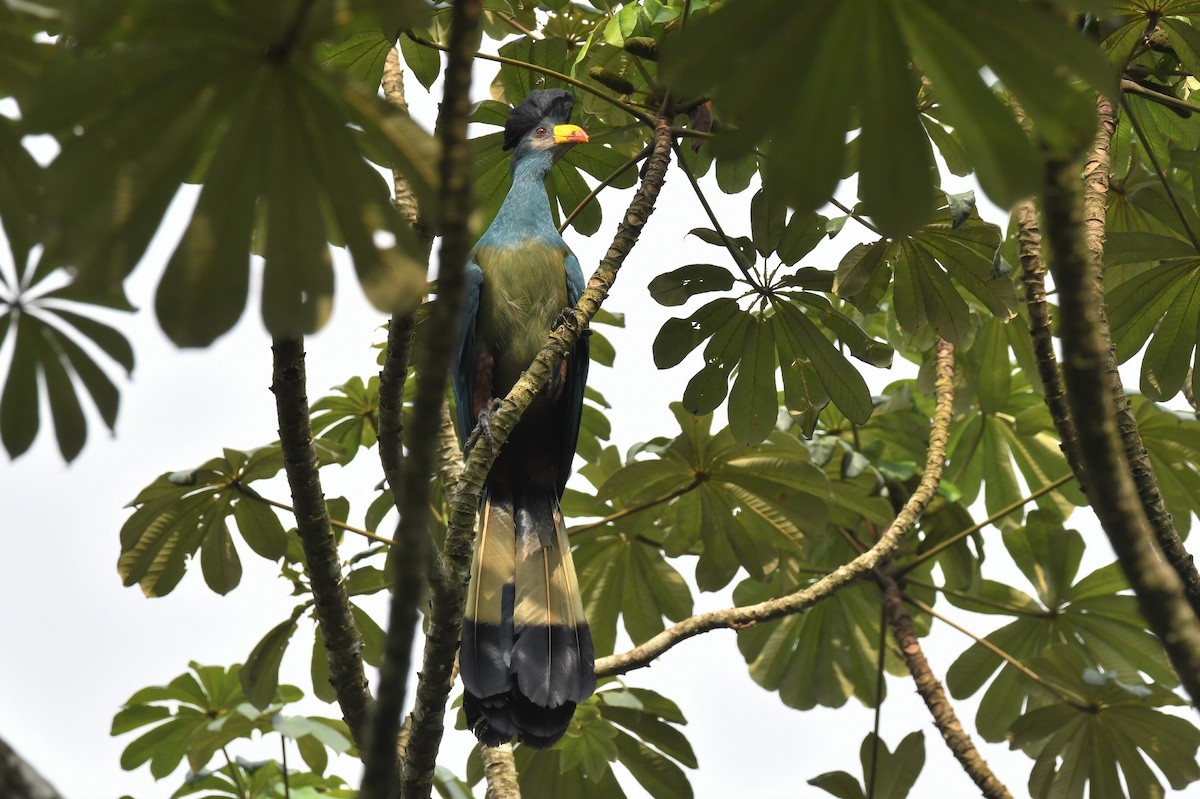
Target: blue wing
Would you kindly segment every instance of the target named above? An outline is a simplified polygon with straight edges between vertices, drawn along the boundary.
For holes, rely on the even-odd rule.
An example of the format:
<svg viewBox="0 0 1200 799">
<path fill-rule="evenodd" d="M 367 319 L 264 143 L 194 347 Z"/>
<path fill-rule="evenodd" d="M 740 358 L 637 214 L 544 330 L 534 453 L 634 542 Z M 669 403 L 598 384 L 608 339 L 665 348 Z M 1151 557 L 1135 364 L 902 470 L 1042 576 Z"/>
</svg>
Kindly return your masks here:
<svg viewBox="0 0 1200 799">
<path fill-rule="evenodd" d="M 590 360 L 590 345 L 586 332 L 580 337 L 568 359 L 567 377 L 564 389 L 565 411 L 567 415 L 567 424 L 561 463 L 559 493 L 564 490 L 567 478 L 570 474 L 578 437 L 583 406 L 585 388 Z M 585 287 L 584 276 L 579 262 L 575 255 L 568 250 L 565 259 L 565 268 L 569 302 L 572 307 L 577 303 Z"/>
<path fill-rule="evenodd" d="M 456 419 L 460 440 L 464 442 L 476 425 L 472 404 L 476 366 L 475 327 L 481 286 L 483 282 L 483 272 L 473 258 L 466 266 L 466 291 L 458 336 L 457 358 L 451 372 L 451 382 L 456 404 Z"/>
</svg>

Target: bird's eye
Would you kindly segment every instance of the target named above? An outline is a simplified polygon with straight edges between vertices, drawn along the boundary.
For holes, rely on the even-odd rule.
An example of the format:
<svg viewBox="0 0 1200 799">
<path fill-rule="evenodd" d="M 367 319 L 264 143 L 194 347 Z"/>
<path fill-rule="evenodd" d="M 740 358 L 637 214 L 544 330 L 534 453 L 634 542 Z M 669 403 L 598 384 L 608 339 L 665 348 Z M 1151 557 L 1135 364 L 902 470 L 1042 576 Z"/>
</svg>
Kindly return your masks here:
<svg viewBox="0 0 1200 799">
<path fill-rule="evenodd" d="M 537 135 L 546 135 L 548 131 L 546 127 L 538 127 L 535 131 Z"/>
</svg>

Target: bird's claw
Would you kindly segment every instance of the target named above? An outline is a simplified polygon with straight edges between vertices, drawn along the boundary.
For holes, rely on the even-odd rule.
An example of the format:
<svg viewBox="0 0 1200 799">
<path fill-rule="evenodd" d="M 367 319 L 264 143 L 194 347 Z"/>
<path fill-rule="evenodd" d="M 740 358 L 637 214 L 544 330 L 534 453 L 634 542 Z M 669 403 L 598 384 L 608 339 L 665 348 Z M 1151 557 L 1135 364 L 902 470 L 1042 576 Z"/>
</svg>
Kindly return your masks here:
<svg viewBox="0 0 1200 799">
<path fill-rule="evenodd" d="M 481 439 L 486 443 L 489 454 L 495 454 L 495 443 L 491 428 L 491 416 L 501 408 L 503 400 L 495 399 L 490 404 L 479 411 L 477 418 L 477 425 L 469 437 L 464 447 L 464 452 L 468 456 Z"/>
<path fill-rule="evenodd" d="M 551 329 L 554 330 L 564 325 L 577 322 L 577 317 L 574 307 L 565 307 L 559 314 L 551 325 Z M 580 338 L 586 337 L 591 335 L 591 331 L 590 327 L 585 327 L 579 334 Z"/>
</svg>

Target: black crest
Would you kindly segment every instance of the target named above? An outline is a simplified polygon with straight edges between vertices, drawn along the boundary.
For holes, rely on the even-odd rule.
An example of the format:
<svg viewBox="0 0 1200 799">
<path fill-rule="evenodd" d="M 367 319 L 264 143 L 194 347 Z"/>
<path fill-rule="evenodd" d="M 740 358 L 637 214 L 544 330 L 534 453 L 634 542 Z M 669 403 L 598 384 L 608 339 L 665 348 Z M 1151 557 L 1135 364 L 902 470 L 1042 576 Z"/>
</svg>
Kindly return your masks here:
<svg viewBox="0 0 1200 799">
<path fill-rule="evenodd" d="M 560 89 L 545 89 L 531 92 L 511 113 L 505 124 L 503 150 L 513 149 L 529 132 L 542 123 L 563 124 L 569 121 L 575 100 L 570 92 Z"/>
</svg>

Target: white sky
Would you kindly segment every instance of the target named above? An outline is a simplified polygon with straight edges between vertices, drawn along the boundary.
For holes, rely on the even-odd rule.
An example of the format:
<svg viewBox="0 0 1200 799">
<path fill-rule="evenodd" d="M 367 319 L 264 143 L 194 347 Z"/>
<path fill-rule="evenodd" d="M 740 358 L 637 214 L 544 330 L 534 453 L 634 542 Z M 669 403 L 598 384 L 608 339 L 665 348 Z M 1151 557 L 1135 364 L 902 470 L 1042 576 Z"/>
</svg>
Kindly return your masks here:
<svg viewBox="0 0 1200 799">
<path fill-rule="evenodd" d="M 118 756 L 138 733 L 109 738 L 110 718 L 137 688 L 165 683 L 187 669 L 188 660 L 221 665 L 243 661 L 263 633 L 287 616 L 295 602 L 276 568 L 239 545 L 245 571 L 241 586 L 224 599 L 207 590 L 195 565 L 171 596 L 152 600 L 122 586 L 116 572 L 119 529 L 130 513 L 123 506 L 159 473 L 196 466 L 227 446 L 246 450 L 276 438 L 269 342 L 258 315 L 257 295 L 236 329 L 205 351 L 178 351 L 164 338 L 152 316 L 153 287 L 172 241 L 160 241 L 129 283 L 130 297 L 144 311 L 119 320 L 135 347 L 138 369 L 124 386 L 117 435 L 109 438 L 94 413 L 87 447 L 74 464 L 64 466 L 45 423 L 31 452 L 0 468 L 0 499 L 6 555 L 0 562 L 0 595 L 7 609 L 0 617 L 0 734 L 71 799 L 165 798 L 178 786 L 183 771 L 156 785 L 146 768 L 122 772 Z M 628 685 L 657 689 L 678 703 L 690 722 L 684 730 L 699 757 L 700 771 L 689 773 L 697 798 L 752 796 L 764 799 L 828 795 L 805 782 L 824 771 L 843 770 L 859 776 L 858 746 L 873 724 L 873 713 L 852 700 L 842 709 L 797 713 L 751 681 L 731 631 L 715 631 L 678 645 L 651 667 L 627 676 Z M 649 346 L 664 320 L 686 309 L 664 309 L 649 299 L 645 284 L 658 273 L 691 262 L 727 263 L 721 252 L 684 234 L 694 226 L 708 224 L 682 173 L 672 169 L 654 215 L 623 270 L 606 308 L 627 313 L 626 330 L 604 329 L 618 350 L 616 369 L 593 368 L 592 383 L 613 403 L 614 442 L 621 447 L 678 429 L 667 407 L 698 367 L 698 352 L 669 373 L 654 368 Z M 334 317 L 327 328 L 307 342 L 310 400 L 352 376 L 376 374 L 375 349 L 385 317 L 367 306 L 345 261 L 341 260 Z M 892 750 L 909 731 L 925 730 L 926 768 L 912 796 L 972 795 L 974 788 L 943 745 L 910 681 L 890 678 L 881 734 Z M 349 468 L 323 470 L 326 495 L 352 498 L 352 519 L 360 520 L 381 473 L 373 453 L 362 453 Z M 566 235 L 588 274 L 600 260 L 632 190 L 605 194 L 605 222 L 592 238 Z M 1032 760 L 978 740 L 984 756 L 1015 795 L 1023 795 Z M 704 184 L 730 234 L 749 233 L 748 206 L 752 190 L 731 198 L 721 194 L 710 177 Z M 939 624 L 924 646 L 935 673 L 941 676 L 970 641 Z M 312 626 L 305 621 L 288 650 L 281 679 L 307 689 Z M 1110 547 L 1084 510 L 1072 520 L 1090 542 L 1080 574 L 1112 560 Z M 871 234 L 851 221 L 837 240 L 825 243 L 801 263 L 832 269 L 853 238 Z M 473 737 L 449 729 L 441 762 L 462 777 Z M 411 79 L 407 82 L 414 115 L 429 127 L 440 88 L 429 95 Z M 950 610 L 950 614 L 981 634 L 1005 620 Z M 729 606 L 729 591 L 702 595 L 693 588 L 696 612 Z M 232 750 L 253 759 L 278 756 L 278 738 Z M 337 716 L 336 708 L 310 698 L 290 711 Z M 496 65 L 480 64 L 474 95 L 483 100 Z M 1008 561 L 1001 544 L 989 529 L 989 567 Z M 357 783 L 355 763 L 343 758 L 329 769 Z M 263 494 L 288 502 L 286 484 L 279 480 Z M 910 372 L 868 376 L 873 389 Z M 972 731 L 973 700 L 955 704 Z M 631 797 L 644 795 L 628 777 L 621 779 Z M 1010 566 L 998 577 L 1025 586 Z M 985 218 L 1003 225 L 1004 215 L 988 207 Z M 384 623 L 383 603 L 367 603 Z M 694 565 L 675 563 L 689 579 Z M 353 540 L 345 548 L 347 557 L 360 548 Z M 178 225 L 159 239 L 179 237 Z"/>
</svg>

